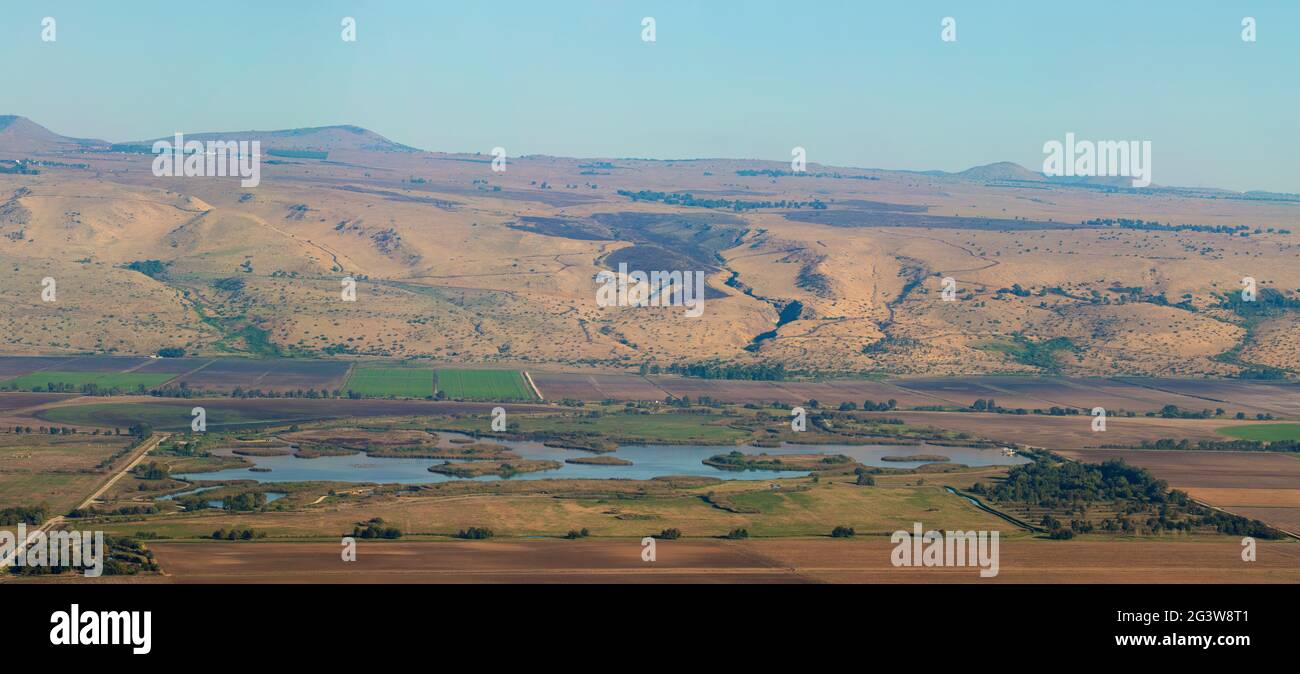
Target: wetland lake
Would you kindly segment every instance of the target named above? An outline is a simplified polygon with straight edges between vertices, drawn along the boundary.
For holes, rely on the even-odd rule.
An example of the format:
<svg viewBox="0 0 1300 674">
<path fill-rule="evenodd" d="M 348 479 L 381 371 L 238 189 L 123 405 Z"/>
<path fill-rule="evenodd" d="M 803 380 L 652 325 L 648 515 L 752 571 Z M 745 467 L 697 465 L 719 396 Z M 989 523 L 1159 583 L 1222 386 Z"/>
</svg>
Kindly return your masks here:
<svg viewBox="0 0 1300 674">
<path fill-rule="evenodd" d="M 627 445 L 605 455 L 629 461 L 632 465 L 601 465 L 565 463 L 566 459 L 588 458 L 597 455 L 586 451 L 549 447 L 530 441 L 490 440 L 507 447 L 525 460 L 545 460 L 561 462 L 561 468 L 516 475 L 508 479 L 615 479 L 642 480 L 665 476 L 703 476 L 723 479 L 760 480 L 806 475 L 808 471 L 726 470 L 706 465 L 703 461 L 715 455 L 738 451 L 748 454 L 843 454 L 866 466 L 903 469 L 914 468 L 933 461 L 884 461 L 883 457 L 903 457 L 915 455 L 941 455 L 950 458 L 949 463 L 971 466 L 1015 465 L 1029 462 L 1024 457 L 1003 455 L 1000 450 L 929 445 L 791 445 L 763 448 L 747 445 Z M 251 467 L 174 476 L 186 480 L 253 480 L 259 482 L 327 481 L 369 483 L 433 483 L 459 479 L 494 480 L 503 478 L 492 476 L 461 478 L 430 472 L 429 467 L 443 462 L 437 459 L 369 457 L 364 452 L 350 455 L 300 458 L 291 455 L 243 457 L 255 464 Z M 468 438 L 454 433 L 441 433 L 447 440 Z"/>
</svg>

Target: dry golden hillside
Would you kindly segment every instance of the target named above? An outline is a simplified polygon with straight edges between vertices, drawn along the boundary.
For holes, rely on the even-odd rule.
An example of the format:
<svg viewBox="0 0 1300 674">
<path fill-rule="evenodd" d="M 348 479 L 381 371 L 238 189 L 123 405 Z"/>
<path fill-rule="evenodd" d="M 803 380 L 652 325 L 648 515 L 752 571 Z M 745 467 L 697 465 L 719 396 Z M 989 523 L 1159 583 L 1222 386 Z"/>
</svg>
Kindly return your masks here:
<svg viewBox="0 0 1300 674">
<path fill-rule="evenodd" d="M 148 354 L 169 345 L 192 352 L 382 357 L 625 366 L 698 362 L 764 363 L 827 373 L 971 373 L 1056 371 L 1077 374 L 1235 375 L 1245 370 L 1300 371 L 1296 309 L 1300 277 L 1299 203 L 1284 196 L 1249 199 L 1171 189 L 1111 190 L 810 166 L 808 175 L 791 176 L 781 164 L 735 160 L 657 161 L 512 157 L 505 173 L 493 172 L 488 157 L 419 152 L 345 126 L 268 138 L 271 148 L 315 138 L 311 157 L 283 153 L 263 164 L 261 185 L 244 188 L 236 177 L 154 177 L 149 155 L 33 141 L 0 148 L 0 160 L 41 162 L 38 172 L 0 174 L 0 261 L 11 277 L 3 287 L 0 351 L 12 354 L 85 351 Z M 599 306 L 596 276 L 621 262 L 634 269 L 703 271 L 709 287 L 703 315 L 691 318 L 683 307 Z M 1247 276 L 1280 307 L 1256 314 L 1229 305 Z M 1197 225 L 1180 231 L 1081 222 L 1100 218 Z M 41 281 L 57 279 L 57 301 L 42 301 Z M 356 302 L 341 297 L 345 277 L 357 280 Z M 943 299 L 944 278 L 956 285 L 953 301 Z"/>
</svg>

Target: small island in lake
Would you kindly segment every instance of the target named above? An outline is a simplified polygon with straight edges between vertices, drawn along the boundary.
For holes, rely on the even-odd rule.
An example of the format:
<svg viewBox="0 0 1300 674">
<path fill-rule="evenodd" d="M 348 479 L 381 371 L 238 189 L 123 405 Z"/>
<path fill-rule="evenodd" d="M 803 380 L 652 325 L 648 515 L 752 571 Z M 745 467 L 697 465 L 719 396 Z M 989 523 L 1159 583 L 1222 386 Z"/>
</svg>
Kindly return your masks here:
<svg viewBox="0 0 1300 674">
<path fill-rule="evenodd" d="M 762 454 L 748 455 L 738 451 L 733 451 L 727 454 L 716 455 L 704 460 L 704 464 L 726 470 L 813 471 L 826 470 L 852 464 L 853 460 L 845 455 L 809 454 L 792 454 L 776 455 Z"/>
<path fill-rule="evenodd" d="M 460 478 L 471 478 L 492 475 L 507 478 L 517 474 L 559 469 L 564 465 L 556 461 L 542 460 L 512 460 L 510 461 L 487 461 L 447 462 L 429 467 L 430 472 L 438 473 Z"/>
<path fill-rule="evenodd" d="M 632 461 L 617 457 L 605 455 L 599 456 L 570 458 L 565 460 L 565 463 L 583 465 L 601 465 L 624 466 L 634 465 Z"/>
<path fill-rule="evenodd" d="M 899 456 L 884 456 L 879 460 L 889 462 L 947 462 L 951 460 L 950 457 L 934 454 L 915 454 L 917 455 Z"/>
</svg>

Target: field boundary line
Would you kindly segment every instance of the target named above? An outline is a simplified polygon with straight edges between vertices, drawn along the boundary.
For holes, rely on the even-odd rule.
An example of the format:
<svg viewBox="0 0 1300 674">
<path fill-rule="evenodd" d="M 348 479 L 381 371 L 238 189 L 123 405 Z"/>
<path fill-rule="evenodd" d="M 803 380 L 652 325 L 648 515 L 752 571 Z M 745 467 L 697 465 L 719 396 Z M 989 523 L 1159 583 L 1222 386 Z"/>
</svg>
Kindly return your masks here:
<svg viewBox="0 0 1300 674">
<path fill-rule="evenodd" d="M 539 401 L 545 402 L 545 399 L 537 385 L 535 383 L 528 371 L 521 371 L 524 378 L 535 394 Z"/>
</svg>

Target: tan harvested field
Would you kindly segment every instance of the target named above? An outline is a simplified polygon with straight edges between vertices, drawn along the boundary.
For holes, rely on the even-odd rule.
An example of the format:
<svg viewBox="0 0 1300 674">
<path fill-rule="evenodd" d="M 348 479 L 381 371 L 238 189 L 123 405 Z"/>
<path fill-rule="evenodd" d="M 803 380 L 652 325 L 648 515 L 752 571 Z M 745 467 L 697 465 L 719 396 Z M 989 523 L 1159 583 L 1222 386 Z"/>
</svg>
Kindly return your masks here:
<svg viewBox="0 0 1300 674">
<path fill-rule="evenodd" d="M 1300 459 L 1288 454 L 1261 452 L 1072 450 L 1059 453 L 1080 460 L 1094 462 L 1117 458 L 1149 470 L 1158 478 L 1166 480 L 1172 488 L 1185 490 L 1194 498 L 1237 514 L 1260 520 L 1289 532 L 1300 535 Z"/>
<path fill-rule="evenodd" d="M 0 413 L 10 412 L 49 404 L 78 397 L 74 394 L 42 393 L 5 393 L 0 395 Z"/>
<path fill-rule="evenodd" d="M 1182 397 L 1202 400 L 1200 407 L 1229 407 L 1240 408 L 1248 412 L 1256 410 L 1293 418 L 1300 418 L 1300 382 L 1256 382 L 1232 380 L 1178 379 L 1159 378 L 1155 379 L 1128 379 L 1123 383 L 1141 387 L 1147 391 L 1161 391 Z M 1175 400 L 1171 402 L 1187 409 L 1198 409 L 1197 405 L 1190 401 L 1185 403 Z"/>
<path fill-rule="evenodd" d="M 1300 508 L 1300 489 L 1231 488 L 1191 487 L 1186 490 L 1192 497 L 1226 507 L 1254 505 L 1262 507 L 1293 508 Z"/>
<path fill-rule="evenodd" d="M 80 435 L 72 436 L 33 434 L 15 434 L 0 432 L 0 508 L 46 504 L 58 515 L 74 507 L 100 483 L 106 478 L 107 473 L 96 467 L 128 444 L 130 438 Z"/>
<path fill-rule="evenodd" d="M 1287 454 L 1272 452 L 1239 452 L 1108 450 L 1074 450 L 1059 452 L 1069 457 L 1092 462 L 1115 458 L 1147 469 L 1176 488 L 1288 489 L 1300 490 L 1300 459 Z"/>
<path fill-rule="evenodd" d="M 732 403 L 800 403 L 814 398 L 823 404 L 896 400 L 900 408 L 924 406 L 967 407 L 977 399 L 994 399 L 1001 407 L 1047 410 L 1054 406 L 1089 410 L 1100 405 L 1113 415 L 1131 411 L 1141 414 L 1171 405 L 1193 411 L 1224 409 L 1229 420 L 1238 410 L 1247 414 L 1269 413 L 1279 417 L 1300 416 L 1300 384 L 1214 380 L 1126 379 L 1015 376 L 1011 377 L 983 376 L 876 380 L 780 381 L 752 381 L 701 379 L 651 375 L 596 373 L 531 372 L 546 398 L 661 400 L 668 394 L 696 398 L 703 396 Z"/>
<path fill-rule="evenodd" d="M 807 539 L 731 541 L 703 540 L 658 541 L 655 562 L 642 562 L 640 540 L 433 542 L 359 542 L 356 563 L 342 563 L 339 545 L 332 543 L 156 543 L 150 545 L 166 575 L 158 582 L 199 583 L 805 583 L 809 582 L 858 583 L 1300 583 L 1300 544 L 1289 542 L 1259 542 L 1258 562 L 1242 562 L 1238 541 L 1230 537 L 1154 540 L 1058 541 L 1023 539 L 1001 541 L 999 576 L 983 580 L 975 568 L 894 568 L 889 561 L 893 545 L 883 536 L 849 540 Z"/>
</svg>

